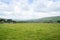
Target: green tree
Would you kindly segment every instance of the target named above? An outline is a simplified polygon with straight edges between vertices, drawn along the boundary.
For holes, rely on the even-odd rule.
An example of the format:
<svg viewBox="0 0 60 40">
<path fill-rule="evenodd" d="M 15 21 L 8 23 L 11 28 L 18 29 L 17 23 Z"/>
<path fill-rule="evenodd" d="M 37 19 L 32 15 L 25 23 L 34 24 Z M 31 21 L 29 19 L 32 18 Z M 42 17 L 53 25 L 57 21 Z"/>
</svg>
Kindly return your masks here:
<svg viewBox="0 0 60 40">
<path fill-rule="evenodd" d="M 8 24 L 9 23 L 12 23 L 12 20 L 11 19 L 7 19 Z"/>
</svg>

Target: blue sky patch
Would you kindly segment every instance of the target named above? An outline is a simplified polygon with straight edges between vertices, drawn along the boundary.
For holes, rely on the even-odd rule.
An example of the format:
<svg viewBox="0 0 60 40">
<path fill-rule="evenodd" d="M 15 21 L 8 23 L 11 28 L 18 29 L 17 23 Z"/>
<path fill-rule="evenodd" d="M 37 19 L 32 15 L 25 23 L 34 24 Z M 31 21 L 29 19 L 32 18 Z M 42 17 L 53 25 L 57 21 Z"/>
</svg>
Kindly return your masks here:
<svg viewBox="0 0 60 40">
<path fill-rule="evenodd" d="M 28 0 L 28 3 L 31 4 L 33 3 L 33 0 Z"/>
<path fill-rule="evenodd" d="M 6 4 L 11 4 L 12 0 L 2 0 L 0 1 Z"/>
</svg>

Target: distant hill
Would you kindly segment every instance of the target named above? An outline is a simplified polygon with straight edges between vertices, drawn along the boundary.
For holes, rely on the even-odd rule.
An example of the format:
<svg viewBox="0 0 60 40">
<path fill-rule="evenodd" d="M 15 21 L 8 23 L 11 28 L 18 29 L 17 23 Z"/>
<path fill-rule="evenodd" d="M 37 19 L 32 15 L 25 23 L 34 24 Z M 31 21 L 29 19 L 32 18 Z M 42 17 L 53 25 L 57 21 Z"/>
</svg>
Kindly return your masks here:
<svg viewBox="0 0 60 40">
<path fill-rule="evenodd" d="M 10 19 L 0 18 L 0 23 L 60 23 L 60 16 L 56 16 L 52 17 L 47 17 L 38 19 L 28 20 L 23 21 L 19 20 L 18 22 L 18 20 L 14 20 Z"/>
<path fill-rule="evenodd" d="M 60 20 L 60 16 L 56 16 L 52 17 L 47 17 L 35 20 L 37 21 L 35 22 L 59 22 Z"/>
<path fill-rule="evenodd" d="M 53 17 L 48 17 L 37 19 L 31 20 L 23 21 L 26 22 L 32 22 L 41 23 L 41 22 L 45 23 L 49 23 L 60 22 L 60 16 L 55 16 Z"/>
</svg>

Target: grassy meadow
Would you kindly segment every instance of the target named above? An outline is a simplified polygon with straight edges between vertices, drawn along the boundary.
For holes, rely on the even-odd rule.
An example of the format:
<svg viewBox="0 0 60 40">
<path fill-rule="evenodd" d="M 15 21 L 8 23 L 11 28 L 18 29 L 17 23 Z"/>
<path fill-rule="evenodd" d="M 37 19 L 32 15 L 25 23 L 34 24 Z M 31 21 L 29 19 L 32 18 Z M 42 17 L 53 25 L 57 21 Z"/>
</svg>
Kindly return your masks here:
<svg viewBox="0 0 60 40">
<path fill-rule="evenodd" d="M 16 24 L 0 24 L 0 40 L 60 40 L 60 23 L 18 23 Z"/>
</svg>

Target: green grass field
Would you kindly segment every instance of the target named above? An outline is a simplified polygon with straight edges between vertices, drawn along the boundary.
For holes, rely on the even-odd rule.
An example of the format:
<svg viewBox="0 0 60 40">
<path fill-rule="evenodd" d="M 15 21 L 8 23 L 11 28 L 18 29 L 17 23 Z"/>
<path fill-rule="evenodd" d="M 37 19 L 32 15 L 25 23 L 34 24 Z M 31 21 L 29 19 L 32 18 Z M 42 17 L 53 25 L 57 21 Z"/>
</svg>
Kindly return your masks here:
<svg viewBox="0 0 60 40">
<path fill-rule="evenodd" d="M 0 40 L 60 40 L 60 23 L 21 23 L 19 24 L 0 24 Z"/>
</svg>

